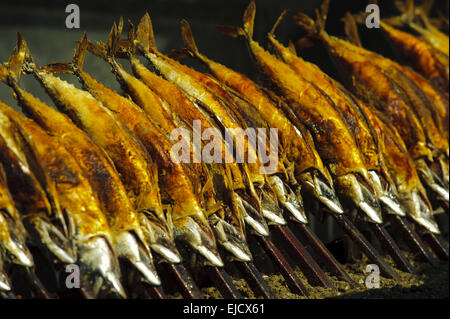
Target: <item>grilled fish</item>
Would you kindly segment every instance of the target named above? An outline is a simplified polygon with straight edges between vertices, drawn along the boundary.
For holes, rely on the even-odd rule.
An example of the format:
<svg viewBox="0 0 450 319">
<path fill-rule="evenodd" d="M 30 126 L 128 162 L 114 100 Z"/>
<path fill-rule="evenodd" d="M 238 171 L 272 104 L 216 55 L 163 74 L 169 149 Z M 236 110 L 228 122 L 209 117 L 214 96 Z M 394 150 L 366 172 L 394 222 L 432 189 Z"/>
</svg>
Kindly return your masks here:
<svg viewBox="0 0 450 319">
<path fill-rule="evenodd" d="M 256 41 L 252 40 L 253 28 L 256 7 L 254 2 L 251 2 L 244 14 L 244 28 L 228 27 L 221 27 L 221 31 L 227 35 L 245 39 L 252 55 L 260 69 L 266 77 L 267 81 L 281 94 L 288 104 L 284 111 L 292 122 L 300 121 L 308 128 L 313 136 L 316 147 L 322 159 L 327 166 L 334 179 L 337 191 L 345 198 L 349 199 L 367 215 L 372 222 L 381 223 L 382 219 L 379 205 L 371 185 L 371 179 L 355 141 L 342 118 L 326 95 L 314 85 L 297 74 L 292 68 L 263 49 Z"/>
<path fill-rule="evenodd" d="M 153 154 L 157 152 L 171 152 L 172 144 L 168 137 L 169 132 L 176 128 L 162 100 L 142 82 L 125 71 L 120 64 L 115 61 L 113 57 L 103 56 L 97 53 L 110 62 L 118 79 L 140 106 L 123 97 L 97 82 L 80 68 L 80 57 L 83 56 L 88 44 L 86 38 L 80 42 L 75 71 L 85 87 L 100 101 L 115 114 L 118 119 L 143 142 L 144 146 Z M 218 216 L 222 214 L 210 210 L 221 210 L 215 200 L 215 195 L 208 186 L 211 177 L 204 167 L 199 165 L 194 168 L 182 167 L 183 171 L 189 175 L 190 180 L 193 184 L 193 190 L 198 192 L 194 194 L 199 199 L 200 203 L 207 201 L 206 205 L 202 205 L 210 216 L 209 218 L 214 220 L 214 229 L 221 232 L 220 241 L 224 246 L 230 248 L 231 252 L 236 254 L 236 258 L 247 260 L 251 258 L 243 236 L 240 240 L 239 233 L 243 235 L 243 230 L 239 229 L 240 221 L 234 219 L 232 223 L 238 226 L 237 230 L 224 220 Z M 206 182 L 202 184 L 199 178 L 201 171 Z M 203 201 L 200 197 L 207 198 Z M 211 218 L 214 213 L 216 218 Z M 161 161 L 166 159 L 161 157 Z"/>
<path fill-rule="evenodd" d="M 302 27 L 311 32 L 321 39 L 340 68 L 348 86 L 367 103 L 372 103 L 374 107 L 388 114 L 390 120 L 398 130 L 403 139 L 425 182 L 440 195 L 442 188 L 439 187 L 439 182 L 435 181 L 425 161 L 433 162 L 433 150 L 429 147 L 426 135 L 419 120 L 411 108 L 408 106 L 401 88 L 392 80 L 384 74 L 382 70 L 369 59 L 363 55 L 357 54 L 352 50 L 347 49 L 348 46 L 357 47 L 348 42 L 328 35 L 323 29 L 326 13 L 322 13 L 317 24 L 311 19 L 304 14 L 300 14 L 296 17 L 297 21 Z"/>
<path fill-rule="evenodd" d="M 21 140 L 21 147 L 27 149 L 26 153 L 30 155 L 29 160 L 35 160 L 34 167 L 39 168 L 44 177 L 39 181 L 48 189 L 55 188 L 55 194 L 69 226 L 69 233 L 77 255 L 77 264 L 79 265 L 82 281 L 88 284 L 95 296 L 109 296 L 126 297 L 124 290 L 119 280 L 120 276 L 120 269 L 114 249 L 113 240 L 106 217 L 100 209 L 97 199 L 76 161 L 69 152 L 34 122 L 6 105 L 0 104 L 0 114 L 16 127 L 18 134 L 17 138 Z"/>
<path fill-rule="evenodd" d="M 66 116 L 42 102 L 20 87 L 18 83 L 18 75 L 11 74 L 8 81 L 14 90 L 17 99 L 23 111 L 31 117 L 73 155 L 98 197 L 102 211 L 106 214 L 114 238 L 115 246 L 118 257 L 126 259 L 139 270 L 147 281 L 154 284 L 161 284 L 154 268 L 151 254 L 144 238 L 144 233 L 139 223 L 138 215 L 128 197 L 125 189 L 112 162 L 102 150 L 81 130 Z M 14 57 L 10 60 L 9 67 L 20 73 L 21 69 L 21 62 Z M 20 49 L 15 52 L 20 54 Z"/>
</svg>

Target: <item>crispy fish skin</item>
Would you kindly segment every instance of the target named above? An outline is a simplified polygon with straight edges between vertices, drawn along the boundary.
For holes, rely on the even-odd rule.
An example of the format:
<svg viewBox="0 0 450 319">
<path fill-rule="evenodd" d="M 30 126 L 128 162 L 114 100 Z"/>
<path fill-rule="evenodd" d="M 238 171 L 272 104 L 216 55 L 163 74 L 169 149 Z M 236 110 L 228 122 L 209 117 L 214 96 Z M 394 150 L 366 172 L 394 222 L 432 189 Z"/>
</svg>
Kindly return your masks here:
<svg viewBox="0 0 450 319">
<path fill-rule="evenodd" d="M 292 68 L 263 49 L 256 41 L 252 40 L 253 26 L 255 11 L 255 3 L 251 2 L 244 15 L 244 29 L 230 27 L 222 28 L 223 33 L 236 37 L 242 37 L 246 39 L 252 55 L 261 70 L 270 82 L 282 95 L 296 116 L 312 133 L 316 147 L 322 159 L 334 177 L 336 184 L 340 183 L 338 187 L 344 196 L 349 196 L 369 217 L 374 222 L 381 223 L 382 221 L 378 203 L 373 196 L 370 177 L 361 154 L 352 135 L 349 131 L 344 121 L 336 110 L 327 96 L 315 86 L 298 75 Z M 366 184 L 364 191 L 360 181 Z"/>
<path fill-rule="evenodd" d="M 311 173 L 305 171 L 314 170 L 314 174 L 318 174 L 320 179 L 325 181 L 332 193 L 332 180 L 328 171 L 324 166 L 312 143 L 307 142 L 305 135 L 309 134 L 303 126 L 295 127 L 275 105 L 273 101 L 265 94 L 257 84 L 245 76 L 209 59 L 199 52 L 193 38 L 192 32 L 187 22 L 183 22 L 183 36 L 186 48 L 193 56 L 197 58 L 205 64 L 216 78 L 226 86 L 228 90 L 233 90 L 237 93 L 230 94 L 236 101 L 240 101 L 238 111 L 242 112 L 248 121 L 257 121 L 253 126 L 258 127 L 274 127 L 278 128 L 280 139 L 280 145 L 286 161 L 285 165 L 293 176 L 304 183 L 307 189 L 311 183 Z M 312 192 L 317 194 L 320 199 L 334 211 L 338 213 L 341 211 L 339 203 L 336 203 L 328 198 L 322 198 L 323 194 L 318 190 L 313 189 Z"/>
<path fill-rule="evenodd" d="M 407 63 L 415 68 L 418 72 L 422 74 L 433 82 L 439 85 L 443 89 L 447 88 L 449 84 L 449 69 L 448 54 L 445 58 L 442 53 L 437 51 L 425 42 L 411 34 L 392 27 L 385 23 L 381 22 L 380 25 L 387 35 L 399 54 Z"/>
<path fill-rule="evenodd" d="M 34 122 L 8 107 L 2 107 L 1 112 L 16 126 L 22 138 L 47 176 L 49 182 L 54 184 L 60 204 L 70 222 L 71 227 L 70 231 L 73 242 L 77 250 L 77 260 L 82 278 L 93 288 L 99 275 L 104 279 L 100 287 L 95 287 L 94 294 L 99 296 L 111 294 L 122 297 L 126 296 L 119 280 L 119 265 L 115 255 L 111 233 L 106 217 L 100 209 L 98 202 L 89 183 L 84 177 L 80 168 L 75 160 L 66 149 L 59 144 Z"/>
<path fill-rule="evenodd" d="M 384 162 L 396 186 L 400 201 L 406 213 L 418 223 L 433 233 L 440 233 L 438 225 L 432 217 L 432 208 L 427 196 L 426 192 L 421 182 L 414 163 L 408 152 L 406 147 L 397 130 L 386 120 L 382 120 L 382 115 L 359 99 L 354 97 L 366 117 L 376 132 Z"/>
</svg>

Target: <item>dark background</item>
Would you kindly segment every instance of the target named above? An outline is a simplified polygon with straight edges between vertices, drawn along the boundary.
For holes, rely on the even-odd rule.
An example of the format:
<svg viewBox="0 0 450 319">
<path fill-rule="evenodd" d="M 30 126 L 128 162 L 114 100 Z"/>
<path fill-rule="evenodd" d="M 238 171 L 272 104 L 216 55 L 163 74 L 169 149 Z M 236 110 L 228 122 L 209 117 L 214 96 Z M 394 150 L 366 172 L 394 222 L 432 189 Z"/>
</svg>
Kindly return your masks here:
<svg viewBox="0 0 450 319">
<path fill-rule="evenodd" d="M 112 24 L 122 16 L 137 24 L 146 11 L 152 18 L 157 44 L 160 50 L 167 53 L 174 49 L 180 49 L 183 45 L 180 33 L 180 21 L 183 17 L 190 22 L 200 51 L 210 58 L 256 79 L 256 75 L 245 44 L 233 39 L 226 38 L 217 31 L 215 25 L 241 25 L 243 13 L 250 0 L 177 0 L 117 1 L 113 0 L 71 1 L 49 1 L 37 0 L 8 1 L 0 0 L 0 63 L 7 61 L 15 45 L 18 31 L 23 34 L 38 65 L 43 65 L 55 62 L 70 62 L 77 41 L 86 30 L 89 40 L 106 41 Z M 279 14 L 285 9 L 289 10 L 276 32 L 278 39 L 286 45 L 290 39 L 295 41 L 304 35 L 294 22 L 291 16 L 300 11 L 310 15 L 317 9 L 323 0 L 256 0 L 257 7 L 254 36 L 261 44 L 266 45 L 265 38 Z M 343 36 L 343 24 L 340 19 L 349 11 L 356 13 L 365 10 L 368 0 L 332 0 L 326 28 L 330 34 Z M 103 83 L 116 90 L 121 91 L 107 63 L 88 54 L 85 69 Z M 364 46 L 389 56 L 392 55 L 389 45 L 381 35 L 379 30 L 359 27 Z M 302 57 L 317 64 L 330 75 L 336 77 L 336 72 L 324 49 L 318 46 L 300 51 Z M 35 79 L 28 74 L 21 78 L 21 85 L 50 105 L 54 105 Z M 65 8 L 69 3 L 76 3 L 80 9 L 80 29 L 66 29 L 65 22 L 67 15 Z M 312 218 L 311 226 L 322 239 L 326 242 L 336 237 L 336 230 L 329 221 L 319 227 Z M 382 18 L 398 13 L 392 0 L 378 0 Z M 18 109 L 10 88 L 0 83 L 0 100 Z M 64 74 L 63 78 L 79 87 L 79 83 L 74 76 Z M 445 10 L 447 0 L 435 0 L 435 7 Z M 201 65 L 192 60 L 186 62 L 200 70 L 204 70 Z M 124 66 L 128 68 L 128 62 L 123 62 Z"/>
</svg>

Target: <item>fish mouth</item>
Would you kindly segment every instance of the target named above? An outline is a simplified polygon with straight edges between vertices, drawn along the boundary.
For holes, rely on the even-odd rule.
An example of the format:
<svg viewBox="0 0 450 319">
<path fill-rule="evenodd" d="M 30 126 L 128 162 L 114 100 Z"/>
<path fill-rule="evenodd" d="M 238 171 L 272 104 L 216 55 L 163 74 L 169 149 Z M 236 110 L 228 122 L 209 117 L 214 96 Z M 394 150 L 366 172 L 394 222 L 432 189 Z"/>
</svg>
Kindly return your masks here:
<svg viewBox="0 0 450 319">
<path fill-rule="evenodd" d="M 234 227 L 222 219 L 215 217 L 211 217 L 210 219 L 214 225 L 213 228 L 216 234 L 217 239 L 218 243 L 224 247 L 227 251 L 231 253 L 234 258 L 239 261 L 245 262 L 249 262 L 253 259 L 251 253 L 247 244 L 245 240 L 238 232 Z"/>
<path fill-rule="evenodd" d="M 433 218 L 432 215 L 432 209 L 427 199 L 424 199 L 419 192 L 413 191 L 402 195 L 401 199 L 403 206 L 406 210 L 408 216 L 429 231 L 435 234 L 440 234 L 439 226 Z"/>
<path fill-rule="evenodd" d="M 243 199 L 240 195 L 236 194 L 236 204 L 242 208 L 245 213 L 244 220 L 252 229 L 254 231 L 259 235 L 264 236 L 269 236 L 269 231 L 268 226 L 262 215 L 247 201 Z"/>
<path fill-rule="evenodd" d="M 393 188 L 393 186 L 389 185 L 386 180 L 381 178 L 377 171 L 370 170 L 368 171 L 372 182 L 372 186 L 373 186 L 378 196 L 379 201 L 382 205 L 386 212 L 389 214 L 397 215 L 402 217 L 407 216 L 403 209 L 400 203 L 398 198 L 397 193 Z"/>
<path fill-rule="evenodd" d="M 344 211 L 334 190 L 318 176 L 317 172 L 305 172 L 300 175 L 300 179 L 302 183 L 306 190 L 313 194 L 316 198 L 330 210 L 334 213 L 343 215 Z"/>
<path fill-rule="evenodd" d="M 283 208 L 287 210 L 290 214 L 290 217 L 299 222 L 305 224 L 309 223 L 303 206 L 302 198 L 299 190 L 296 193 L 277 176 L 270 176 L 269 181 L 270 185 L 277 196 L 278 200 L 281 204 Z M 283 223 L 279 225 L 284 225 Z"/>
<path fill-rule="evenodd" d="M 415 161 L 417 170 L 421 179 L 428 188 L 440 199 L 446 202 L 449 202 L 449 190 L 437 175 L 429 168 L 424 159 L 420 159 Z"/>
<path fill-rule="evenodd" d="M 161 282 L 157 273 L 150 250 L 139 243 L 136 237 L 132 233 L 128 232 L 123 232 L 115 237 L 115 247 L 119 258 L 125 259 L 129 261 L 139 272 L 143 277 L 143 279 L 152 285 L 160 285 Z"/>
<path fill-rule="evenodd" d="M 19 265 L 26 267 L 33 267 L 34 265 L 33 257 L 25 244 L 25 239 L 23 235 L 25 230 L 21 224 L 15 222 L 9 218 L 5 218 L 0 212 L 0 224 L 4 224 L 8 228 L 9 235 L 4 241 L 0 242 L 0 246 L 4 248 L 5 253 L 7 254 L 7 258 L 11 263 Z"/>
<path fill-rule="evenodd" d="M 160 221 L 151 219 L 149 215 L 143 213 L 139 215 L 139 220 L 142 227 L 141 228 L 144 234 L 145 240 L 152 250 L 161 256 L 170 263 L 180 263 L 182 260 L 180 253 L 179 253 L 173 240 L 173 236 L 172 232 L 162 225 Z"/>
<path fill-rule="evenodd" d="M 278 204 L 278 200 L 277 196 L 273 190 L 266 184 L 264 188 L 260 189 L 261 203 L 261 210 L 263 217 L 267 219 L 268 223 L 274 225 L 285 225 L 286 221 L 283 216 L 283 211 Z"/>
<path fill-rule="evenodd" d="M 179 220 L 174 221 L 174 229 L 175 235 L 189 245 L 207 260 L 204 262 L 213 266 L 222 267 L 224 264 L 218 252 L 214 235 L 208 224 L 193 215 L 188 217 L 177 219 Z"/>
<path fill-rule="evenodd" d="M 1 258 L 1 255 L 0 258 L 0 291 L 11 291 L 12 287 L 10 282 L 7 276 L 4 272 L 3 270 L 3 266 Z"/>
<path fill-rule="evenodd" d="M 83 282 L 93 293 L 95 297 L 102 298 L 126 298 L 126 293 L 120 281 L 120 272 L 119 263 L 112 248 L 104 237 L 96 236 L 78 245 L 78 258 L 77 263 L 80 268 L 80 274 Z"/>
<path fill-rule="evenodd" d="M 25 219 L 25 224 L 29 223 L 30 233 L 34 235 L 40 243 L 50 251 L 57 259 L 63 263 L 69 264 L 73 264 L 77 261 L 75 250 L 71 241 L 54 225 L 45 219 L 39 216 L 33 216 L 33 217 Z"/>
<path fill-rule="evenodd" d="M 382 216 L 381 209 L 380 205 L 375 196 L 369 188 L 364 183 L 359 181 L 357 177 L 353 174 L 345 174 L 347 175 L 340 176 L 336 178 L 336 183 L 338 187 L 339 193 L 348 198 L 364 213 L 366 218 L 371 222 L 379 224 L 383 222 Z"/>
</svg>

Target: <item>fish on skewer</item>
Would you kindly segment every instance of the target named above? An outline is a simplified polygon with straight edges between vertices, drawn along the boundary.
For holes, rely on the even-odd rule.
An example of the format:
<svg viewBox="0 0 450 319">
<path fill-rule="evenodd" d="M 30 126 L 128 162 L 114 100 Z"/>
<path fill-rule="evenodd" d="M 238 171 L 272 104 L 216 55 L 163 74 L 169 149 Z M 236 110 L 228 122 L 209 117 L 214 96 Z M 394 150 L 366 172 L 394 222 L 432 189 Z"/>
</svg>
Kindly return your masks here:
<svg viewBox="0 0 450 319">
<path fill-rule="evenodd" d="M 33 161 L 32 166 L 42 174 L 39 179 L 44 188 L 48 190 L 55 189 L 54 193 L 67 221 L 70 238 L 77 256 L 76 262 L 80 269 L 81 281 L 86 284 L 95 296 L 106 296 L 127 297 L 120 282 L 120 270 L 114 247 L 110 229 L 105 215 L 100 209 L 96 196 L 76 161 L 69 152 L 34 122 L 6 105 L 0 103 L 0 113 L 4 121 L 9 122 L 14 128 L 14 137 L 29 162 Z"/>
<path fill-rule="evenodd" d="M 144 210 L 151 218 L 147 219 L 148 224 L 157 227 L 170 238 L 173 223 L 175 236 L 184 239 L 208 259 L 212 264 L 221 266 L 222 262 L 217 252 L 214 237 L 198 201 L 192 193 L 192 187 L 181 167 L 173 164 L 170 159 L 170 153 L 160 154 L 165 156 L 158 161 L 158 168 L 167 173 L 161 175 L 162 180 L 158 183 L 158 175 L 156 164 L 145 149 L 141 142 L 114 117 L 113 113 L 104 106 L 89 93 L 79 89 L 44 70 L 40 70 L 27 58 L 24 65 L 27 71 L 34 74 L 54 100 L 56 105 L 64 112 L 92 138 L 95 143 L 102 147 L 113 161 L 121 176 L 123 184 L 128 186 L 129 196 L 134 202 L 137 211 Z M 166 213 L 160 209 L 160 203 L 159 185 L 161 192 L 165 195 L 164 199 L 173 204 L 172 212 Z M 159 233 L 155 232 L 147 235 L 154 235 Z"/>
<path fill-rule="evenodd" d="M 350 45 L 349 49 L 354 51 L 369 58 L 376 63 L 387 76 L 400 88 L 405 100 L 419 119 L 426 134 L 429 141 L 429 145 L 433 150 L 434 155 L 441 167 L 435 172 L 439 180 L 444 183 L 443 187 L 448 189 L 449 172 L 448 156 L 449 152 L 448 137 L 448 99 L 447 105 L 443 104 L 443 100 L 438 98 L 442 97 L 431 89 L 426 80 L 421 78 L 421 76 L 413 71 L 389 59 L 370 51 Z M 348 29 L 353 29 L 352 36 L 357 38 L 351 40 L 361 47 L 355 21 L 352 15 L 347 14 L 345 21 Z M 440 191 L 442 187 L 436 186 L 436 191 L 441 193 L 441 197 L 445 200 L 447 195 L 444 190 Z M 425 87 L 422 91 L 421 84 Z M 428 94 L 424 91 L 428 90 Z M 434 101 L 435 97 L 438 100 Z"/>
<path fill-rule="evenodd" d="M 82 70 L 83 59 L 88 45 L 87 38 L 83 37 L 80 42 L 79 47 L 74 59 L 74 72 L 82 82 L 84 87 L 107 108 L 114 112 L 115 116 L 134 133 L 152 154 L 155 147 L 160 152 L 170 152 L 173 146 L 168 137 L 171 130 L 178 128 L 173 122 L 162 101 L 144 84 L 125 71 L 112 57 L 102 56 L 111 62 L 117 76 L 139 105 L 95 81 L 89 74 Z M 207 203 L 203 205 L 208 213 L 208 218 L 213 221 L 212 225 L 218 234 L 217 238 L 224 247 L 234 254 L 236 258 L 247 261 L 251 259 L 251 255 L 246 244 L 242 222 L 239 216 L 228 211 L 224 212 L 215 199 L 216 195 L 210 185 L 213 178 L 210 172 L 205 171 L 205 167 L 198 165 L 193 169 L 186 165 L 184 169 L 189 175 L 191 181 L 195 183 L 194 190 L 198 189 L 197 196 L 204 198 L 200 201 Z M 198 179 L 202 171 L 206 181 L 203 186 Z M 228 181 L 223 181 L 226 189 Z M 227 214 L 227 218 L 223 220 L 223 214 Z M 146 114 L 145 110 L 151 113 Z"/>
<path fill-rule="evenodd" d="M 449 82 L 449 57 L 447 51 L 447 54 L 436 48 L 425 40 L 418 37 L 410 33 L 398 29 L 405 25 L 405 19 L 410 20 L 409 13 L 404 17 L 400 17 L 388 18 L 380 21 L 380 27 L 384 34 L 389 40 L 389 42 L 402 62 L 412 66 L 418 72 L 428 79 L 443 92 L 447 90 Z M 355 15 L 357 23 L 364 23 L 366 14 Z M 446 49 L 448 52 L 448 36 Z"/>
<path fill-rule="evenodd" d="M 147 13 L 141 20 L 138 26 L 137 32 L 136 47 L 168 81 L 178 86 L 191 100 L 197 104 L 213 117 L 219 124 L 222 130 L 234 130 L 236 141 L 240 140 L 244 142 L 244 149 L 246 157 L 254 159 L 255 163 L 248 161 L 242 165 L 244 178 L 250 194 L 257 192 L 259 197 L 262 198 L 262 213 L 273 223 L 284 223 L 279 211 L 271 199 L 274 191 L 266 180 L 272 176 L 284 171 L 283 164 L 276 161 L 277 164 L 274 170 L 271 167 L 265 168 L 264 163 L 258 155 L 257 157 L 256 147 L 249 142 L 248 136 L 243 131 L 245 124 L 241 121 L 226 107 L 226 103 L 234 103 L 225 91 L 202 74 L 164 55 L 157 50 L 155 43 L 150 17 Z M 256 207 L 260 207 L 259 203 L 251 202 Z M 270 174 L 263 173 L 268 170 L 272 171 Z M 230 149 L 230 153 L 234 155 L 234 150 Z M 295 212 L 294 214 L 302 214 L 302 212 Z M 283 188 L 283 184 L 278 186 Z"/>
<path fill-rule="evenodd" d="M 209 59 L 204 55 L 199 52 L 194 40 L 191 30 L 187 22 L 183 20 L 182 24 L 185 46 L 190 54 L 206 64 L 215 77 L 226 85 L 228 91 L 233 90 L 232 97 L 241 101 L 242 107 L 238 110 L 244 112 L 248 120 L 253 120 L 259 113 L 262 117 L 255 126 L 261 127 L 265 121 L 267 127 L 278 127 L 280 143 L 282 150 L 285 154 L 281 156 L 286 160 L 285 166 L 289 168 L 290 174 L 293 174 L 295 179 L 301 182 L 303 187 L 314 195 L 327 207 L 334 212 L 339 214 L 343 212 L 339 202 L 334 194 L 332 179 L 328 171 L 324 166 L 319 156 L 314 148 L 312 138 L 309 132 L 304 126 L 295 127 L 275 105 L 257 84 L 245 76 Z"/>
<path fill-rule="evenodd" d="M 255 14 L 255 3 L 251 2 L 244 14 L 244 28 L 230 27 L 220 27 L 221 31 L 228 36 L 245 39 L 259 68 L 265 75 L 272 87 L 279 91 L 287 103 L 283 104 L 285 113 L 292 122 L 300 121 L 308 128 L 313 136 L 316 148 L 333 177 L 336 188 L 342 199 L 347 199 L 363 211 L 370 221 L 377 223 L 382 223 L 381 210 L 371 185 L 371 179 L 355 141 L 341 116 L 337 111 L 330 100 L 315 86 L 301 77 L 289 66 L 263 49 L 257 42 L 252 39 L 253 25 Z"/>
<path fill-rule="evenodd" d="M 402 93 L 400 88 L 390 78 L 385 75 L 379 67 L 371 62 L 367 57 L 357 54 L 352 50 L 346 48 L 352 45 L 348 42 L 328 35 L 323 29 L 326 15 L 327 2 L 325 2 L 317 24 L 310 18 L 303 14 L 297 15 L 296 20 L 301 26 L 322 40 L 342 71 L 348 86 L 364 101 L 369 104 L 372 103 L 374 107 L 388 114 L 390 120 L 402 136 L 410 154 L 414 160 L 418 171 L 425 182 L 430 188 L 435 190 L 440 185 L 439 180 L 435 180 L 427 165 L 426 161 L 433 162 L 433 150 L 429 148 L 427 137 L 419 120 L 413 111 L 407 104 Z M 439 188 L 438 194 L 443 189 Z"/>
<path fill-rule="evenodd" d="M 315 65 L 307 62 L 290 49 L 282 45 L 274 36 L 274 31 L 286 12 L 285 10 L 278 19 L 268 36 L 269 43 L 280 58 L 306 80 L 312 82 L 327 95 L 333 102 L 335 107 L 342 115 L 346 123 L 353 135 L 361 153 L 363 155 L 365 164 L 371 176 L 373 185 L 379 199 L 389 213 L 395 214 L 401 216 L 405 215 L 399 203 L 397 191 L 388 171 L 383 162 L 378 145 L 378 141 L 374 138 L 372 129 L 367 122 L 359 108 L 343 97 L 338 87 L 329 81 L 328 77 Z"/>
<path fill-rule="evenodd" d="M 21 71 L 21 62 L 15 59 L 20 55 L 15 55 L 9 62 L 9 67 L 15 69 L 17 73 L 9 75 L 8 82 L 14 90 L 17 99 L 24 112 L 32 118 L 72 154 L 79 164 L 85 176 L 89 181 L 93 190 L 97 195 L 102 211 L 106 214 L 114 238 L 115 248 L 119 258 L 127 259 L 143 276 L 149 283 L 159 284 L 160 282 L 153 263 L 153 259 L 145 239 L 144 233 L 139 222 L 138 215 L 128 197 L 125 189 L 111 161 L 103 151 L 82 131 L 66 116 L 42 102 L 20 87 L 18 83 L 18 75 Z M 20 54 L 21 50 L 19 47 L 14 54 Z"/>
</svg>

